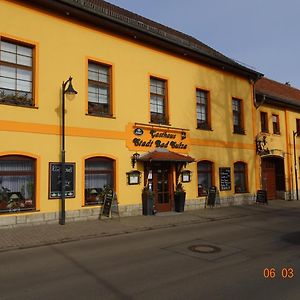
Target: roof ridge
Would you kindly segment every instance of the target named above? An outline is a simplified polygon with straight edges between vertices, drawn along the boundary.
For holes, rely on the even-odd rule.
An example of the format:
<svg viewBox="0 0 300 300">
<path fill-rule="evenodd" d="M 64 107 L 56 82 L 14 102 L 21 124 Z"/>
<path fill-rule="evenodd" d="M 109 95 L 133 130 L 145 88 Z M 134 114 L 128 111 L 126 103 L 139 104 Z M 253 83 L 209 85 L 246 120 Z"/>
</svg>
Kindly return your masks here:
<svg viewBox="0 0 300 300">
<path fill-rule="evenodd" d="M 157 22 L 118 6 L 104 0 L 55 0 L 87 11 L 94 14 L 97 14 L 102 17 L 109 19 L 114 22 L 118 22 L 124 25 L 164 40 L 170 43 L 176 44 L 187 49 L 187 50 L 194 51 L 199 54 L 239 69 L 249 72 L 254 73 L 258 76 L 259 72 L 256 71 L 214 49 L 201 41 L 187 34 Z"/>
</svg>

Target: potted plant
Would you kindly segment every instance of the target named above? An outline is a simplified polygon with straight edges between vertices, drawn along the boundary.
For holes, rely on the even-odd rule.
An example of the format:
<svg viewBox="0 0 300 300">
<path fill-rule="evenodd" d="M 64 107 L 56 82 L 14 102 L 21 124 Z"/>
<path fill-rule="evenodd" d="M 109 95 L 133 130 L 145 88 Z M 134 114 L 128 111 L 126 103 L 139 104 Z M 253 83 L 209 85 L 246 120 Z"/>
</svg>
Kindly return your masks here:
<svg viewBox="0 0 300 300">
<path fill-rule="evenodd" d="M 175 193 L 174 193 L 175 211 L 178 212 L 183 212 L 184 210 L 185 203 L 186 193 L 182 185 L 182 183 L 178 183 L 176 187 Z"/>
<path fill-rule="evenodd" d="M 0 191 L 0 210 L 4 210 L 7 209 L 8 201 L 9 200 L 8 193 L 10 190 L 4 187 L 2 187 L 2 189 Z"/>
<path fill-rule="evenodd" d="M 142 205 L 143 215 L 151 215 L 155 214 L 154 205 L 154 195 L 152 190 L 150 190 L 148 185 L 147 185 L 143 188 L 142 195 Z"/>
</svg>

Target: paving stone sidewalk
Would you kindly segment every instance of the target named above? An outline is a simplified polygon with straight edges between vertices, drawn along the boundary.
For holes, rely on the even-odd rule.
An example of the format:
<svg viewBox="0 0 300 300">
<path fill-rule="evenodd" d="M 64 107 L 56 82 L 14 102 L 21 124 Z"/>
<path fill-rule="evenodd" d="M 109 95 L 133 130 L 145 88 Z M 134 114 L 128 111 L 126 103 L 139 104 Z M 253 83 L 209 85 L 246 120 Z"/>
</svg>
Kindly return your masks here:
<svg viewBox="0 0 300 300">
<path fill-rule="evenodd" d="M 144 231 L 177 226 L 181 226 L 194 223 L 199 223 L 238 218 L 259 214 L 265 214 L 286 209 L 299 212 L 300 206 L 300 201 L 292 201 L 275 200 L 269 201 L 269 205 L 254 204 L 254 205 L 226 207 L 218 207 L 186 211 L 182 213 L 171 212 L 165 213 L 159 213 L 155 216 L 117 217 L 105 220 L 93 220 L 67 223 L 64 225 L 54 224 L 9 228 L 0 228 L 0 251 L 7 251 L 17 249 L 21 249 L 61 243 L 86 239 L 98 238 L 135 232 L 140 231 Z"/>
</svg>

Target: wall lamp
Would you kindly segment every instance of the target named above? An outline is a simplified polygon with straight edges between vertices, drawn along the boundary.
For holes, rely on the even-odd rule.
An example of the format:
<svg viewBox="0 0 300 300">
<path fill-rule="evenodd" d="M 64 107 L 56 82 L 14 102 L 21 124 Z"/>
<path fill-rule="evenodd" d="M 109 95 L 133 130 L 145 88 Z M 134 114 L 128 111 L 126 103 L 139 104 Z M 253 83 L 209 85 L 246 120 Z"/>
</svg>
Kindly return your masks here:
<svg viewBox="0 0 300 300">
<path fill-rule="evenodd" d="M 137 153 L 135 153 L 132 155 L 131 160 L 132 168 L 134 168 L 137 161 L 140 156 L 140 154 L 136 152 Z"/>
<path fill-rule="evenodd" d="M 61 89 L 62 96 L 62 100 L 61 98 L 62 103 L 61 108 L 62 108 L 61 115 L 62 120 L 61 125 L 61 207 L 60 211 L 59 224 L 64 226 L 65 222 L 65 197 L 66 199 L 65 190 L 66 178 L 65 169 L 66 165 L 65 164 L 65 95 L 76 95 L 77 91 L 73 88 L 72 83 L 72 77 L 69 77 L 68 81 L 62 83 L 62 91 Z"/>
</svg>

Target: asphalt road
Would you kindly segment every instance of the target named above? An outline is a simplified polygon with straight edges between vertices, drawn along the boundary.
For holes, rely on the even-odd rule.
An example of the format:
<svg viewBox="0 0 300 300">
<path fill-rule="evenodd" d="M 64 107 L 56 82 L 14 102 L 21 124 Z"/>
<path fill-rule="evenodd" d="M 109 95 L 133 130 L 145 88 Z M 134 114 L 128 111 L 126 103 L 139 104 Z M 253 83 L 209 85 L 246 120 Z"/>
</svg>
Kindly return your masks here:
<svg viewBox="0 0 300 300">
<path fill-rule="evenodd" d="M 198 224 L 133 233 L 68 243 L 0 253 L 0 299 L 57 299 L 202 299 L 243 299 L 267 299 L 278 300 L 300 299 L 300 212 L 282 209 L 270 214 L 252 216 Z"/>
</svg>

